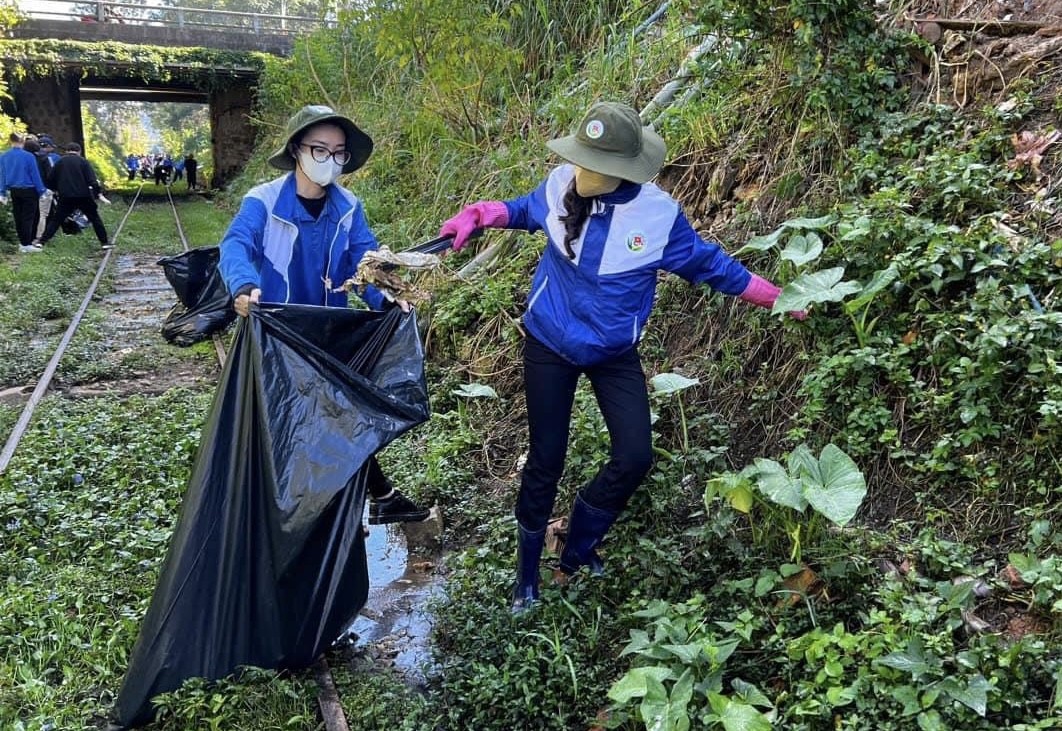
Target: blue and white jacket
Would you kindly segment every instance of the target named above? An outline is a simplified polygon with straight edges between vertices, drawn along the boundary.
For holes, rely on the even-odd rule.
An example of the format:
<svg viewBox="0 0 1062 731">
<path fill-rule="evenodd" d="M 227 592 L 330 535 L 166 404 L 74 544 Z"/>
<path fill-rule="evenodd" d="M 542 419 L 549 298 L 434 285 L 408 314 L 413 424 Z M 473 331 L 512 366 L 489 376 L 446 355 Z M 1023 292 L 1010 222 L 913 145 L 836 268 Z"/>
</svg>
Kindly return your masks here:
<svg viewBox="0 0 1062 731">
<path fill-rule="evenodd" d="M 295 177 L 293 173 L 250 189 L 220 243 L 220 272 L 231 294 L 248 285 L 260 288 L 262 302 L 346 307 L 347 293 L 331 291 L 355 274 L 358 264 L 365 252 L 377 249 L 377 242 L 367 223 L 361 201 L 349 191 L 337 184 L 326 186 L 326 203 L 319 218 L 314 220 L 297 199 Z M 380 309 L 384 303 L 383 294 L 369 286 L 362 297 L 371 308 Z"/>
<path fill-rule="evenodd" d="M 533 193 L 505 202 L 510 217 L 506 228 L 545 232 L 549 241 L 533 278 L 523 322 L 531 334 L 574 365 L 589 366 L 611 359 L 637 345 L 653 306 L 658 270 L 672 272 L 695 284 L 705 283 L 724 294 L 737 295 L 746 289 L 752 274 L 717 244 L 705 241 L 693 230 L 676 201 L 655 185 L 623 182 L 615 192 L 596 198 L 581 236 L 571 245 L 576 257 L 571 261 L 564 251 L 564 227 L 558 217 L 566 213 L 562 200 L 574 176 L 574 167 L 568 164 L 557 167 Z"/>
</svg>

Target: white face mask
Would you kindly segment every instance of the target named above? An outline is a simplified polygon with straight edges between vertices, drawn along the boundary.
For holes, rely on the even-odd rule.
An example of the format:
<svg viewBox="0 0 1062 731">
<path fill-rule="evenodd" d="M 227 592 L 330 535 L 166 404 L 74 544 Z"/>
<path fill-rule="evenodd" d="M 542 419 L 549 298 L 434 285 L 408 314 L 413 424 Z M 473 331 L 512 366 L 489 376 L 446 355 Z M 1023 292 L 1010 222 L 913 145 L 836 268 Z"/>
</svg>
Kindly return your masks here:
<svg viewBox="0 0 1062 731">
<path fill-rule="evenodd" d="M 342 171 L 342 166 L 330 158 L 324 162 L 318 162 L 314 160 L 309 151 L 300 149 L 298 157 L 299 165 L 309 180 L 323 187 L 335 182 Z"/>
<path fill-rule="evenodd" d="M 576 166 L 574 174 L 576 191 L 581 197 L 594 197 L 615 191 L 622 182 L 621 178 L 605 175 Z"/>
</svg>

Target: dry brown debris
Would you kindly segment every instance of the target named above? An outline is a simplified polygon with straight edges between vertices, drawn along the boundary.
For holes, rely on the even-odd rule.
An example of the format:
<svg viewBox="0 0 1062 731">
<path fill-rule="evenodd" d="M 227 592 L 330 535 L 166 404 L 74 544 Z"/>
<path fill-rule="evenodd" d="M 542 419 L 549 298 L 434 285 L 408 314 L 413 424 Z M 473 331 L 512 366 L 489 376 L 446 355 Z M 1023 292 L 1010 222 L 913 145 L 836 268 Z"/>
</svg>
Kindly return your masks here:
<svg viewBox="0 0 1062 731">
<path fill-rule="evenodd" d="M 1042 174 L 1039 166 L 1046 148 L 1062 137 L 1062 132 L 1056 130 L 1049 133 L 1023 131 L 1012 136 L 1012 141 L 1016 154 L 1014 158 L 1007 163 L 1011 169 L 1020 169 L 1026 166 L 1030 167 L 1036 179 L 1040 178 Z"/>
</svg>

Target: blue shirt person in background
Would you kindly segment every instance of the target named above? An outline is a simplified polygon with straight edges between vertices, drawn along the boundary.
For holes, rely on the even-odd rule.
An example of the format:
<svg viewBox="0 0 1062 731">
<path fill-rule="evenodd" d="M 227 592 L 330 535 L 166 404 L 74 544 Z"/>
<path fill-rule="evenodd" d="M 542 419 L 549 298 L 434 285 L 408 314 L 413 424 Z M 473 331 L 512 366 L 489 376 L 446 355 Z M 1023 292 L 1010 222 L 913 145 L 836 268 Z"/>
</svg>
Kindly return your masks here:
<svg viewBox="0 0 1062 731">
<path fill-rule="evenodd" d="M 39 200 L 45 193 L 47 189 L 41 177 L 36 156 L 23 148 L 24 136 L 13 131 L 9 138 L 11 148 L 0 156 L 0 203 L 6 203 L 10 197 L 12 205 L 12 212 L 21 253 L 32 253 L 42 251 L 41 246 L 35 240 L 39 217 Z"/>
</svg>

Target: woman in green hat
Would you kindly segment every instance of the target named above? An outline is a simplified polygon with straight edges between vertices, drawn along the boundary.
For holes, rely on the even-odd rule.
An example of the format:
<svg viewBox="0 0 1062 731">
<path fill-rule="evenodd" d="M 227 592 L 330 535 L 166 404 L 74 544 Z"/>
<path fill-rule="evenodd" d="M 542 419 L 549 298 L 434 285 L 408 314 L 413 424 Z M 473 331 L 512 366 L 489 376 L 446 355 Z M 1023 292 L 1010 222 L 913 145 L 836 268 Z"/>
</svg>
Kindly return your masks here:
<svg viewBox="0 0 1062 731">
<path fill-rule="evenodd" d="M 518 563 L 512 609 L 522 611 L 538 600 L 539 566 L 545 534 L 564 466 L 574 394 L 581 373 L 588 377 L 610 434 L 611 458 L 575 498 L 569 518 L 567 539 L 560 559 L 560 571 L 569 576 L 584 565 L 597 574 L 604 570 L 596 549 L 652 465 L 649 399 L 637 346 L 654 301 L 658 272 L 664 270 L 765 308 L 771 308 L 781 290 L 727 255 L 717 243 L 703 240 L 692 228 L 675 199 L 648 181 L 660 170 L 665 158 L 665 141 L 642 123 L 636 110 L 622 103 L 600 102 L 591 107 L 572 134 L 546 144 L 568 163 L 555 168 L 533 193 L 508 201 L 481 201 L 468 206 L 441 226 L 440 235 L 453 235 L 453 249 L 461 249 L 474 231 L 488 227 L 543 231 L 549 240 L 533 278 L 525 312 L 524 376 L 530 444 L 515 512 L 518 523 Z"/>
<path fill-rule="evenodd" d="M 287 122 L 284 145 L 268 159 L 273 168 L 291 172 L 249 190 L 220 244 L 220 269 L 238 314 L 247 317 L 251 305 L 260 302 L 347 307 L 347 293 L 337 286 L 354 276 L 363 254 L 378 247 L 376 239 L 368 225 L 362 203 L 354 194 L 336 182 L 340 174 L 351 173 L 365 164 L 373 149 L 372 139 L 347 118 L 325 105 L 306 105 Z M 374 457 L 369 463 L 369 522 L 373 524 L 424 520 L 430 514 L 393 488 Z M 361 296 L 373 310 L 389 306 L 381 292 L 369 286 Z M 406 302 L 396 302 L 405 312 L 410 308 Z"/>
</svg>

